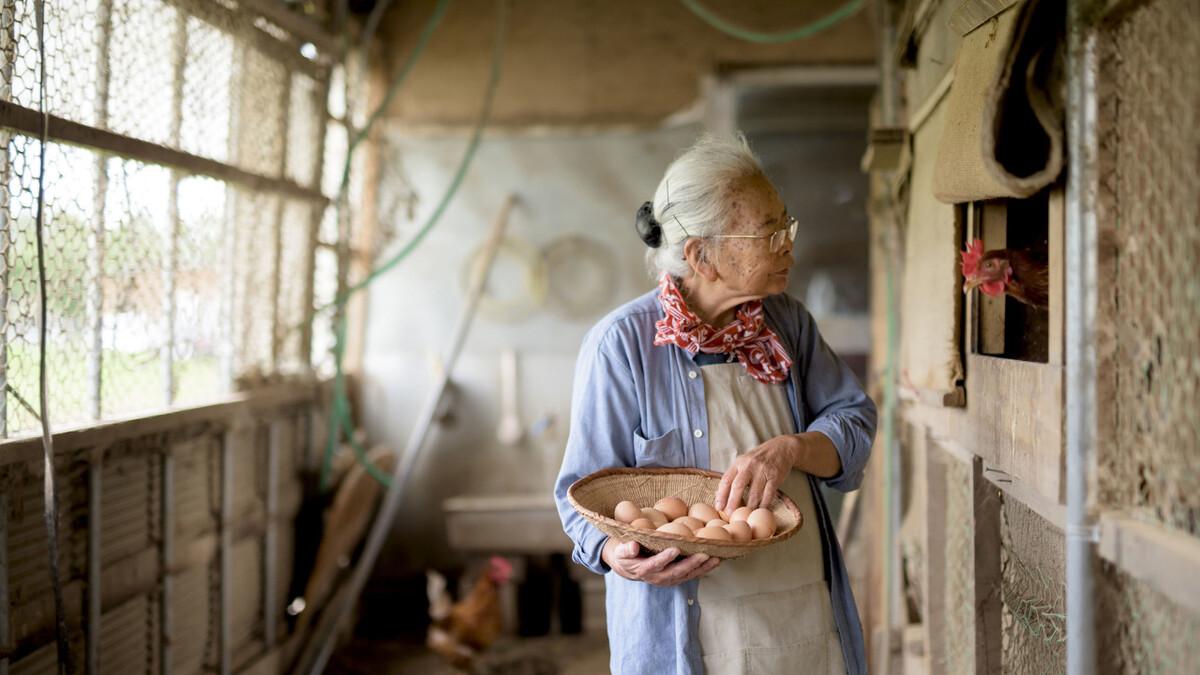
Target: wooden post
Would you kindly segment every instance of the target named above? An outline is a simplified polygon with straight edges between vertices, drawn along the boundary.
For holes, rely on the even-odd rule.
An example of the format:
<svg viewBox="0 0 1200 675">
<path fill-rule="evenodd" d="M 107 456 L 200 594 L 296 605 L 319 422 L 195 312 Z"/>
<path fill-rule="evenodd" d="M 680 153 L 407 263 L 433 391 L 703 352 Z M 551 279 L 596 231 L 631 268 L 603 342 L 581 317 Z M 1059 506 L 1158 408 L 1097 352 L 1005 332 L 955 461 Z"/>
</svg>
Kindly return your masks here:
<svg viewBox="0 0 1200 675">
<path fill-rule="evenodd" d="M 1048 363 L 1055 365 L 1065 365 L 1064 353 L 1065 303 L 1064 286 L 1065 255 L 1064 246 L 1065 214 L 1064 190 L 1060 185 L 1051 189 L 1048 195 L 1048 236 L 1049 296 L 1048 357 Z"/>
<path fill-rule="evenodd" d="M 87 469 L 88 489 L 87 544 L 87 591 L 85 603 L 86 612 L 85 625 L 85 648 L 86 672 L 90 675 L 100 672 L 100 654 L 102 599 L 101 579 L 102 575 L 102 530 L 103 516 L 102 503 L 104 449 L 99 447 L 92 450 Z"/>
<path fill-rule="evenodd" d="M 925 628 L 925 648 L 930 675 L 940 675 L 945 672 L 946 653 L 945 628 L 947 609 L 945 594 L 947 572 L 945 568 L 946 528 L 946 461 L 945 452 L 931 440 L 929 430 L 926 430 L 926 517 L 926 538 L 925 545 L 926 557 L 924 586 L 925 590 L 925 605 L 922 609 Z"/>
<path fill-rule="evenodd" d="M 980 354 L 1003 355 L 1005 350 L 1005 308 L 1006 296 L 993 297 L 977 292 L 978 304 L 979 337 L 978 350 Z M 982 202 L 979 234 L 984 246 L 985 251 L 1006 247 L 1007 213 L 1007 203 L 1001 200 Z"/>
<path fill-rule="evenodd" d="M 174 405 L 177 385 L 176 381 L 174 355 L 177 338 L 177 292 L 181 219 L 179 204 L 180 184 L 183 174 L 177 169 L 172 169 L 169 178 L 170 184 L 167 209 L 170 232 L 164 278 L 166 317 L 166 337 L 162 357 L 164 401 L 167 406 Z M 182 132 L 183 94 L 188 44 L 187 16 L 180 11 L 176 20 L 171 122 L 170 141 L 173 146 L 179 147 Z"/>
<path fill-rule="evenodd" d="M 977 457 L 972 462 L 973 509 L 974 513 L 974 560 L 976 632 L 975 645 L 976 673 L 980 675 L 999 674 L 1001 670 L 1002 640 L 1003 633 L 1001 619 L 1002 606 L 1001 585 L 1001 527 L 1000 523 L 1002 502 L 998 489 L 983 477 L 983 461 Z"/>
<path fill-rule="evenodd" d="M 10 623 L 9 615 L 10 607 L 8 587 L 9 581 L 8 540 L 8 522 L 9 510 L 8 497 L 6 493 L 0 492 L 0 571 L 0 626 L 0 675 L 9 675 L 9 660 L 8 655 L 11 648 Z"/>
</svg>

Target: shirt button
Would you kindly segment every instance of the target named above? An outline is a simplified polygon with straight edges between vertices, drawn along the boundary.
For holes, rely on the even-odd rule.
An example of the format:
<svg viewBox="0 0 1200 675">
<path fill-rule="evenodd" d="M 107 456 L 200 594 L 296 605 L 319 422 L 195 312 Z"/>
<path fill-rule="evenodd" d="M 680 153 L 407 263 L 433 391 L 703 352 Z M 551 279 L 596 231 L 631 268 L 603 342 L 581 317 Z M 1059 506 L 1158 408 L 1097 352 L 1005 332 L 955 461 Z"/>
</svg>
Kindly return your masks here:
<svg viewBox="0 0 1200 675">
<path fill-rule="evenodd" d="M 701 438 L 703 435 L 703 431 L 700 429 L 695 429 L 693 432 L 694 437 L 697 438 Z"/>
<path fill-rule="evenodd" d="M 689 606 L 693 606 L 694 604 L 694 599 L 689 597 L 688 599 L 687 597 L 687 603 Z"/>
<path fill-rule="evenodd" d="M 692 370 L 688 372 L 688 377 L 693 380 L 697 378 L 699 374 L 694 370 Z"/>
</svg>

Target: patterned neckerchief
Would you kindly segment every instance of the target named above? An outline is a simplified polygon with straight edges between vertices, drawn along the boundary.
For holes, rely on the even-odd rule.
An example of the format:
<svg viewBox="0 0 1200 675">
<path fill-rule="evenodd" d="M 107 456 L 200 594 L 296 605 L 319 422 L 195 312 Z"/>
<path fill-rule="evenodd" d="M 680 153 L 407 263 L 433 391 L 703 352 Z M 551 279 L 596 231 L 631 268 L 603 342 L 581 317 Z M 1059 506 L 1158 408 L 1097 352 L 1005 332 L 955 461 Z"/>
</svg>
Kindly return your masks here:
<svg viewBox="0 0 1200 675">
<path fill-rule="evenodd" d="M 751 376 L 764 383 L 781 383 L 787 379 L 792 362 L 777 335 L 765 324 L 762 302 L 757 300 L 744 303 L 737 308 L 734 320 L 719 330 L 704 322 L 688 308 L 685 300 L 670 275 L 665 273 L 660 276 L 658 299 L 665 315 L 656 324 L 655 346 L 673 344 L 694 355 L 699 352 L 708 353 L 725 353 L 734 355 Z"/>
</svg>

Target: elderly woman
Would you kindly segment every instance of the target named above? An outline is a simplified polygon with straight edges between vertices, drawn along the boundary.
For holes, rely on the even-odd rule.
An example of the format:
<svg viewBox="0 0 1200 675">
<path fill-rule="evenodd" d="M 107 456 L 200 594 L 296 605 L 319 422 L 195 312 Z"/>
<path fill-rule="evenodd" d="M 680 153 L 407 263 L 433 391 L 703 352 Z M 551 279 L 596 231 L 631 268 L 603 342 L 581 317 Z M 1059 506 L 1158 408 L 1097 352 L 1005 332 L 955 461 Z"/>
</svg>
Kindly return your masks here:
<svg viewBox="0 0 1200 675">
<path fill-rule="evenodd" d="M 745 142 L 705 138 L 671 163 L 654 196 L 638 211 L 637 226 L 659 280 L 658 289 L 615 309 L 588 333 L 578 357 L 569 438 L 555 494 L 565 532 L 574 542 L 573 560 L 606 577 L 608 635 L 613 673 L 866 673 L 862 630 L 820 482 L 844 492 L 858 488 L 870 451 L 877 411 L 850 371 L 821 338 L 813 318 L 801 304 L 785 294 L 797 225 Z M 767 505 L 781 488 L 801 509 L 804 525 L 794 537 L 737 560 L 722 561 L 698 554 L 682 558 L 675 547 L 650 555 L 636 544 L 608 538 L 572 510 L 565 494 L 576 479 L 600 469 L 618 466 L 699 467 L 725 472 L 715 499 L 717 509 Z"/>
</svg>

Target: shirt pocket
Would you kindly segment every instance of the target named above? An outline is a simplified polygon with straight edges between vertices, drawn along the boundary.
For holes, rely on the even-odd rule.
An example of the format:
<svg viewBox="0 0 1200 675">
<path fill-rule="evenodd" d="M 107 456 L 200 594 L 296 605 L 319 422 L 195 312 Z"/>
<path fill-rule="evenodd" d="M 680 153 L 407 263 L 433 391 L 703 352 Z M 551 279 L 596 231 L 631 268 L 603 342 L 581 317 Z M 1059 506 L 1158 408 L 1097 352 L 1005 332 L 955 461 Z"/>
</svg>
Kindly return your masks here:
<svg viewBox="0 0 1200 675">
<path fill-rule="evenodd" d="M 675 428 L 662 435 L 648 439 L 643 436 L 640 430 L 634 432 L 634 444 L 636 467 L 679 467 L 684 465 L 684 457 L 682 439 L 679 430 Z"/>
</svg>

